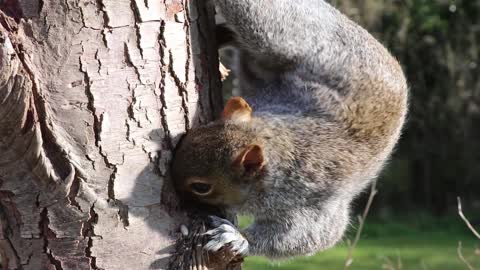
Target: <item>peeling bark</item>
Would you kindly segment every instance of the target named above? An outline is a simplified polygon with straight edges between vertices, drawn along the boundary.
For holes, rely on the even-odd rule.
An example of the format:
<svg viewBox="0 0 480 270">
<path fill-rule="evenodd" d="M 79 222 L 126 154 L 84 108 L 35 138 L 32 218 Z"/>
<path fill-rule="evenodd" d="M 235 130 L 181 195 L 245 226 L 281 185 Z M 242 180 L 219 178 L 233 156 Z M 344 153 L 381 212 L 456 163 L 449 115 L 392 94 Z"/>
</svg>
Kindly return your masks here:
<svg viewBox="0 0 480 270">
<path fill-rule="evenodd" d="M 170 269 L 184 268 L 200 262 L 175 242 L 195 244 L 203 241 L 198 235 L 205 226 L 199 221 L 193 221 L 181 210 L 168 178 L 168 166 L 174 148 L 180 137 L 188 128 L 210 121 L 218 115 L 222 106 L 217 53 L 214 40 L 214 8 L 201 0 L 180 1 L 142 0 L 10 0 L 0 2 L 0 252 L 4 269 Z M 226 263 L 233 258 L 218 255 L 210 261 L 209 269 L 233 269 Z M 179 231 L 180 223 L 191 224 L 191 233 L 183 236 Z"/>
</svg>

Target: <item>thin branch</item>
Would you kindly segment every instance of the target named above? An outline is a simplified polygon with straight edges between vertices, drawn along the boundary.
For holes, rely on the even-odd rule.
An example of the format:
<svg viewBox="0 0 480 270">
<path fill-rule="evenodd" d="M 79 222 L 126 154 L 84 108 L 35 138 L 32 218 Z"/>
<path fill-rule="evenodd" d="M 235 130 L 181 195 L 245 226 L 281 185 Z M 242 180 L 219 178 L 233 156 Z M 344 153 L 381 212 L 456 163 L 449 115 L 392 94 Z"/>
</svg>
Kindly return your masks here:
<svg viewBox="0 0 480 270">
<path fill-rule="evenodd" d="M 462 243 L 463 242 L 459 241 L 457 251 L 458 256 L 463 263 L 467 266 L 469 270 L 475 270 L 471 264 L 465 259 L 462 253 Z"/>
<path fill-rule="evenodd" d="M 402 270 L 403 266 L 399 251 L 397 250 L 397 262 L 396 266 L 393 260 L 392 260 L 387 256 L 383 256 L 384 264 L 382 265 L 382 269 L 391 270 Z"/>
<path fill-rule="evenodd" d="M 390 259 L 390 258 L 385 256 L 384 258 L 383 256 L 384 262 L 383 266 L 382 264 L 382 269 L 389 270 L 396 270 L 395 266 L 391 260 Z"/>
<path fill-rule="evenodd" d="M 397 266 L 398 270 L 401 270 L 403 267 L 402 259 L 401 258 L 400 253 L 397 249 Z"/>
<path fill-rule="evenodd" d="M 457 197 L 458 207 L 458 213 L 462 219 L 466 224 L 467 226 L 478 239 L 480 239 L 480 235 L 476 230 L 471 224 L 468 219 L 464 216 L 462 209 L 461 201 L 460 197 Z"/>
<path fill-rule="evenodd" d="M 421 262 L 422 270 L 428 270 L 428 269 L 424 260 L 422 258 Z"/>
<path fill-rule="evenodd" d="M 347 258 L 345 263 L 344 270 L 348 269 L 349 267 L 353 262 L 353 252 L 360 238 L 362 230 L 363 230 L 364 224 L 372 203 L 375 195 L 377 194 L 376 186 L 377 182 L 377 180 L 376 180 L 372 183 L 371 187 L 370 194 L 365 208 L 362 215 L 358 217 L 359 221 L 359 227 L 357 231 L 353 242 L 349 247 Z"/>
</svg>

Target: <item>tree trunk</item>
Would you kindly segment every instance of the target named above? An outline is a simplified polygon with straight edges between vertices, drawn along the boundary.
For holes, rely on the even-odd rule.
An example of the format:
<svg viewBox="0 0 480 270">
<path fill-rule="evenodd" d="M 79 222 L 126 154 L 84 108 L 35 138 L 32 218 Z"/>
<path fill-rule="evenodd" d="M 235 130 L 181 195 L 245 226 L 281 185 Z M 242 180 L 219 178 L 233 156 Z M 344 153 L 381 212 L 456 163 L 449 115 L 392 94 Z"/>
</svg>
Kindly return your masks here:
<svg viewBox="0 0 480 270">
<path fill-rule="evenodd" d="M 180 222 L 189 222 L 188 216 L 178 209 L 178 202 L 168 180 L 167 171 L 173 149 L 179 138 L 189 127 L 209 121 L 218 114 L 222 104 L 218 67 L 218 58 L 213 36 L 214 9 L 202 0 L 63 0 L 2 0 L 0 4 L 0 250 L 4 269 L 166 269 L 171 261 Z"/>
</svg>

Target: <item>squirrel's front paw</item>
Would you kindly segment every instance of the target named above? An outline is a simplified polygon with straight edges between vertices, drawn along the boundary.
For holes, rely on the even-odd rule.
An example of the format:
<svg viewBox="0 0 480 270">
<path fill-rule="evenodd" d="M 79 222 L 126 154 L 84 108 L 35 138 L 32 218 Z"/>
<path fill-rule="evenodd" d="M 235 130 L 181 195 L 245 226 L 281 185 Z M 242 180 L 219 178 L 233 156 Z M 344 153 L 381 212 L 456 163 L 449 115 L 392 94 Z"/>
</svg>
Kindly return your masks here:
<svg viewBox="0 0 480 270">
<path fill-rule="evenodd" d="M 205 249 L 215 252 L 226 246 L 233 252 L 238 255 L 242 256 L 246 256 L 248 252 L 249 246 L 248 242 L 245 238 L 235 227 L 230 221 L 214 216 L 209 216 L 212 224 L 215 228 L 208 231 L 204 234 L 209 236 L 209 240 L 205 246 Z"/>
</svg>

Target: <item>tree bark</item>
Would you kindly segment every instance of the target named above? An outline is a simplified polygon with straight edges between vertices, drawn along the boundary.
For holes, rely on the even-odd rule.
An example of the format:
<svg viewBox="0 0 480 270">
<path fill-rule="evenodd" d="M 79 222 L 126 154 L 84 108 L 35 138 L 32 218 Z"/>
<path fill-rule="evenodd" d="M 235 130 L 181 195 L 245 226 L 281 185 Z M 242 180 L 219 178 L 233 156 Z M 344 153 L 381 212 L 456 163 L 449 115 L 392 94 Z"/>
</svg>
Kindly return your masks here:
<svg viewBox="0 0 480 270">
<path fill-rule="evenodd" d="M 203 0 L 63 0 L 2 0 L 0 4 L 0 251 L 4 269 L 159 269 L 174 268 L 171 254 L 185 251 L 175 250 L 179 224 L 190 220 L 178 207 L 178 202 L 168 180 L 168 165 L 179 136 L 192 126 L 208 122 L 218 115 L 222 105 L 217 53 L 212 30 L 214 26 L 214 9 Z"/>
</svg>

